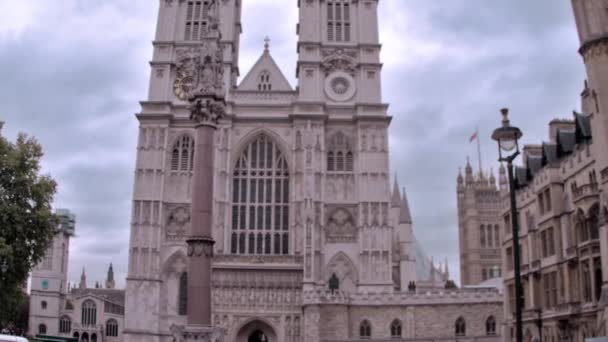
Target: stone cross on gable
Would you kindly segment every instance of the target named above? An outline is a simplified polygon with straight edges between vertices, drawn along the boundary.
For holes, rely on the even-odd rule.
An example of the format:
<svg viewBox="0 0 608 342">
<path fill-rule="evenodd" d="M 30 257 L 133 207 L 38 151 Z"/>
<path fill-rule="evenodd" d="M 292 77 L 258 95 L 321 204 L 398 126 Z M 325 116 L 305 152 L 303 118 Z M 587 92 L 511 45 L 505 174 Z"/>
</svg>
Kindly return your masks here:
<svg viewBox="0 0 608 342">
<path fill-rule="evenodd" d="M 267 35 L 264 40 L 265 44 L 264 45 L 265 51 L 269 51 L 269 45 L 271 41 L 271 40 Z"/>
</svg>

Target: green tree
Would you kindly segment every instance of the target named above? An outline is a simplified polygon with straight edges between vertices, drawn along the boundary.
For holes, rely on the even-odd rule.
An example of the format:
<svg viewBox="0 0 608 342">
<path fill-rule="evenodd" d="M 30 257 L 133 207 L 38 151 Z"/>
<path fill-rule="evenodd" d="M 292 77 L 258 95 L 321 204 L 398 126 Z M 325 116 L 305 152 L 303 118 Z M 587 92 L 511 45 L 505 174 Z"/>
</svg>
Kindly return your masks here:
<svg viewBox="0 0 608 342">
<path fill-rule="evenodd" d="M 34 138 L 29 137 L 21 133 L 14 144 L 0 135 L 0 327 L 8 322 L 14 322 L 20 301 L 17 296 L 30 271 L 43 257 L 53 236 L 58 223 L 57 217 L 53 214 L 51 205 L 56 191 L 56 182 L 49 176 L 40 174 L 41 169 L 40 160 L 43 155 L 42 148 Z"/>
</svg>

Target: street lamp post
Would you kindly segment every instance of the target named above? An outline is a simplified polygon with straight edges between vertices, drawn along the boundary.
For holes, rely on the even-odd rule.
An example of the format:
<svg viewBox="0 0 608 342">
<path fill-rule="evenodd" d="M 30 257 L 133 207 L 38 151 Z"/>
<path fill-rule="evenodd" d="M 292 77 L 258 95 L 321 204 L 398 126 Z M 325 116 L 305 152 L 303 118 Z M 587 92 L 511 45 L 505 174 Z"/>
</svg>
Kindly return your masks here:
<svg viewBox="0 0 608 342">
<path fill-rule="evenodd" d="M 509 184 L 510 206 L 512 229 L 514 268 L 515 288 L 515 304 L 516 334 L 516 342 L 523 342 L 522 312 L 523 290 L 521 286 L 520 256 L 518 219 L 515 192 L 515 186 L 513 172 L 513 160 L 520 154 L 518 141 L 523 135 L 519 128 L 511 126 L 508 117 L 508 108 L 500 110 L 503 118 L 501 127 L 497 128 L 492 135 L 492 139 L 498 142 L 499 158 L 499 162 L 507 162 Z"/>
</svg>

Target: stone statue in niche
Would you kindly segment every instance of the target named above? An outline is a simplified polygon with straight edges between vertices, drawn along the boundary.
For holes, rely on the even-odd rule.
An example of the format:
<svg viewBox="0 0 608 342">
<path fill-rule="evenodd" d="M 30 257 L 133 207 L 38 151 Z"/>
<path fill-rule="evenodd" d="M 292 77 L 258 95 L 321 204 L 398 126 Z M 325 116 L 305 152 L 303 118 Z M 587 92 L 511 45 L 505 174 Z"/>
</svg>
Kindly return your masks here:
<svg viewBox="0 0 608 342">
<path fill-rule="evenodd" d="M 181 206 L 171 209 L 167 218 L 166 228 L 166 232 L 165 236 L 168 241 L 180 241 L 185 239 L 188 230 L 190 225 L 190 212 L 189 208 Z"/>
<path fill-rule="evenodd" d="M 356 268 L 350 258 L 344 253 L 340 252 L 331 259 L 326 268 L 325 279 L 328 283 L 334 277 L 334 283 L 339 284 L 339 291 L 346 292 L 352 293 L 356 292 L 356 288 L 358 280 L 357 272 Z"/>
<path fill-rule="evenodd" d="M 339 208 L 332 213 L 326 223 L 326 239 L 328 243 L 334 243 L 355 242 L 357 234 L 356 224 L 354 219 L 350 212 L 343 208 Z"/>
</svg>

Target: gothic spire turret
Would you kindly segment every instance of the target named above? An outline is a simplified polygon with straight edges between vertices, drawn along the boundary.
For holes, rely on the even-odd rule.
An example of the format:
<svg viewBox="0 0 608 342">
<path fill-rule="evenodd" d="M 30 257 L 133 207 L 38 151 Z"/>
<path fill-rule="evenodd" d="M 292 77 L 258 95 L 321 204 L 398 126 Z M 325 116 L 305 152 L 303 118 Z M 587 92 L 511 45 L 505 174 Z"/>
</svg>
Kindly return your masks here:
<svg viewBox="0 0 608 342">
<path fill-rule="evenodd" d="M 113 266 L 111 262 L 108 270 L 106 279 L 105 286 L 108 289 L 113 289 L 115 288 L 115 284 L 114 277 Z"/>
<path fill-rule="evenodd" d="M 83 289 L 83 290 L 87 288 L 86 279 L 86 277 L 85 268 L 83 267 L 82 271 L 79 285 L 79 289 Z"/>
<path fill-rule="evenodd" d="M 472 166 L 471 166 L 469 157 L 467 157 L 467 161 L 465 169 L 465 180 L 467 185 L 473 184 L 474 183 L 474 179 Z"/>
<path fill-rule="evenodd" d="M 399 191 L 399 187 L 397 179 L 397 175 L 395 174 L 391 201 L 391 205 L 394 209 L 401 206 L 401 195 Z"/>
<path fill-rule="evenodd" d="M 411 214 L 408 202 L 406 192 L 404 187 L 403 189 L 402 198 L 400 202 L 400 208 L 399 223 L 402 224 L 402 223 L 407 224 L 411 224 L 412 222 Z"/>
</svg>

